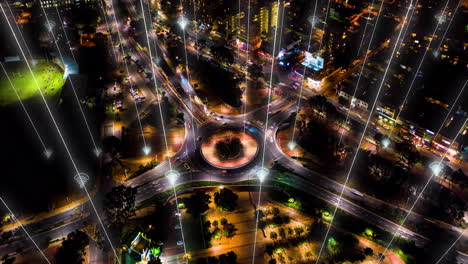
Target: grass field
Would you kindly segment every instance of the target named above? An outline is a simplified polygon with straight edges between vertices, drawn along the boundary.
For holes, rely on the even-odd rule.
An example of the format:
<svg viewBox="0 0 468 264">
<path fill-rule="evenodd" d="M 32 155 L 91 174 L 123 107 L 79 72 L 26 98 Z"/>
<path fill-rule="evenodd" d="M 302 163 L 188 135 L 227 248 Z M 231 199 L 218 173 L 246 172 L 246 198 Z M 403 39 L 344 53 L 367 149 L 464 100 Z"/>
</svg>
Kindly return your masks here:
<svg viewBox="0 0 468 264">
<path fill-rule="evenodd" d="M 63 76 L 63 70 L 56 64 L 48 62 L 40 62 L 33 67 L 33 71 L 39 85 L 45 96 L 52 97 L 60 93 L 62 87 L 65 83 Z M 40 95 L 34 80 L 27 67 L 26 66 L 17 70 L 8 72 L 9 76 L 12 81 L 14 86 L 18 93 L 19 97 L 23 100 L 29 99 Z M 4 106 L 12 104 L 18 101 L 18 99 L 8 80 L 4 74 L 2 74 L 0 80 L 0 106 Z"/>
</svg>

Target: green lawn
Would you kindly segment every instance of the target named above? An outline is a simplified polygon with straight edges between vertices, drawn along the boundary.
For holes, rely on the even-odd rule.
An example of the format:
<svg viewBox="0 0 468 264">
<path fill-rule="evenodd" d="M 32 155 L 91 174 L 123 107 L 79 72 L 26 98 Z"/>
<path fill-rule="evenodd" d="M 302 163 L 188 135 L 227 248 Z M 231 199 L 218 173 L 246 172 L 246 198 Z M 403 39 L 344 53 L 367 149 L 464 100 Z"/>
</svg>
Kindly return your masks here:
<svg viewBox="0 0 468 264">
<path fill-rule="evenodd" d="M 33 71 L 39 85 L 45 96 L 50 97 L 60 94 L 61 89 L 65 82 L 63 78 L 63 70 L 56 64 L 48 62 L 40 62 L 35 66 L 33 67 Z M 8 73 L 18 94 L 22 100 L 28 99 L 40 95 L 34 80 L 27 67 L 26 66 L 15 71 L 9 71 Z M 2 73 L 0 80 L 0 106 L 5 106 L 17 102 L 18 99 L 9 82 L 5 75 Z"/>
</svg>

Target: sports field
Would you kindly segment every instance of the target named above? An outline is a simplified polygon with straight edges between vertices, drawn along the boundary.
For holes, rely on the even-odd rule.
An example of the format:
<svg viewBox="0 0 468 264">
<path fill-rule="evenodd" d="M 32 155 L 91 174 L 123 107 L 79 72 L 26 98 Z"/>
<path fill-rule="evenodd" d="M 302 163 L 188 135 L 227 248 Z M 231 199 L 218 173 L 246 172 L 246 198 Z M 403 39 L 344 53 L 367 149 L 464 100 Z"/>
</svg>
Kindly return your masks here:
<svg viewBox="0 0 468 264">
<path fill-rule="evenodd" d="M 65 82 L 63 78 L 63 70 L 56 64 L 49 62 L 40 62 L 33 67 L 33 71 L 39 86 L 43 93 L 47 97 L 52 97 L 59 94 Z M 25 67 L 8 72 L 9 76 L 13 83 L 14 87 L 18 93 L 19 97 L 23 100 L 29 99 L 40 95 L 35 82 L 28 68 L 24 66 Z M 0 106 L 4 106 L 9 105 L 18 101 L 18 99 L 16 95 L 4 73 L 0 74 Z"/>
</svg>

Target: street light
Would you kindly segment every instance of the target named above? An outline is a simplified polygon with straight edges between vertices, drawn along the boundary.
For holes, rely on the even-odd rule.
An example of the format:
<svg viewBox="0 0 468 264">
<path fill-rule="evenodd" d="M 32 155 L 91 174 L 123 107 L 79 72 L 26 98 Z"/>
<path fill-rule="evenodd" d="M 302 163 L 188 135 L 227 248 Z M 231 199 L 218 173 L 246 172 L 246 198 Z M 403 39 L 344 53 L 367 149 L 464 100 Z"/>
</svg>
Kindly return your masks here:
<svg viewBox="0 0 468 264">
<path fill-rule="evenodd" d="M 172 185 L 170 186 L 174 186 L 179 176 L 179 173 L 177 171 L 173 170 L 170 170 L 166 172 L 165 177 L 170 181 L 168 182 Z"/>
<path fill-rule="evenodd" d="M 287 145 L 290 150 L 294 150 L 296 148 L 297 144 L 295 141 L 289 141 Z"/>
<path fill-rule="evenodd" d="M 147 155 L 151 152 L 151 148 L 147 146 L 145 146 L 144 148 L 143 146 L 143 151 L 145 155 Z"/>
<path fill-rule="evenodd" d="M 185 28 L 188 24 L 189 22 L 185 17 L 181 17 L 177 22 L 182 29 L 185 30 Z"/>
<path fill-rule="evenodd" d="M 440 176 L 441 173 L 443 169 L 443 165 L 439 162 L 434 162 L 430 164 L 429 167 L 432 171 L 432 172 L 436 177 Z"/>
<path fill-rule="evenodd" d="M 99 148 L 95 148 L 94 150 L 94 154 L 97 156 L 95 157 L 99 157 L 102 152 L 103 151 Z"/>
<path fill-rule="evenodd" d="M 80 173 L 76 175 L 75 174 L 74 179 L 78 184 L 80 188 L 84 188 L 86 183 L 89 181 L 89 176 L 87 174 L 83 173 Z"/>
<path fill-rule="evenodd" d="M 388 138 L 386 138 L 382 140 L 382 145 L 384 148 L 388 148 L 391 142 Z"/>
<path fill-rule="evenodd" d="M 45 149 L 44 154 L 48 160 L 50 157 L 51 157 L 53 153 L 52 150 L 48 149 Z"/>
<path fill-rule="evenodd" d="M 268 175 L 269 174 L 269 170 L 267 168 L 261 167 L 262 168 L 258 168 L 256 172 L 256 175 L 260 182 L 261 183 L 263 183 L 265 179 Z"/>
</svg>

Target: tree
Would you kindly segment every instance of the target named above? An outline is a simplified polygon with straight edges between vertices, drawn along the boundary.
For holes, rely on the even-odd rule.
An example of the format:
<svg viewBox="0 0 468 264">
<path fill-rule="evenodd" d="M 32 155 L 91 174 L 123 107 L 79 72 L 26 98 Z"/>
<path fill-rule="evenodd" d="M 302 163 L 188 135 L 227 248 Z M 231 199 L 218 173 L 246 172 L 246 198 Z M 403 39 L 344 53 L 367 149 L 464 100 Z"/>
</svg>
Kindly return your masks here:
<svg viewBox="0 0 468 264">
<path fill-rule="evenodd" d="M 273 258 L 269 260 L 271 261 L 267 262 L 270 264 L 276 264 L 277 263 L 276 259 Z"/>
<path fill-rule="evenodd" d="M 373 250 L 371 248 L 367 247 L 366 247 L 363 252 L 365 252 L 363 253 L 367 256 L 372 256 L 373 254 Z"/>
<path fill-rule="evenodd" d="M 218 222 L 219 221 L 215 220 L 212 222 L 212 226 L 216 228 L 218 227 Z"/>
<path fill-rule="evenodd" d="M 403 142 L 396 144 L 396 150 L 400 155 L 400 157 L 401 161 L 405 162 L 409 167 L 412 167 L 421 160 L 421 158 L 420 154 L 412 143 L 408 141 L 403 141 Z"/>
<path fill-rule="evenodd" d="M 226 218 L 222 218 L 220 221 L 221 225 L 225 226 L 228 222 Z"/>
<path fill-rule="evenodd" d="M 286 238 L 286 233 L 284 229 L 285 228 L 279 228 L 278 232 L 280 237 L 283 239 Z"/>
<path fill-rule="evenodd" d="M 234 55 L 233 55 L 231 50 L 223 46 L 219 45 L 216 45 L 209 48 L 212 54 L 216 59 L 227 62 L 227 63 L 232 64 L 234 61 Z"/>
<path fill-rule="evenodd" d="M 231 190 L 227 188 L 224 188 L 214 194 L 214 203 L 219 207 L 224 210 L 229 211 L 233 211 L 237 206 L 238 195 L 236 194 Z"/>
<path fill-rule="evenodd" d="M 270 234 L 270 238 L 273 240 L 277 240 L 278 236 L 279 235 L 275 232 L 273 230 Z"/>
<path fill-rule="evenodd" d="M 263 71 L 263 67 L 260 65 L 256 64 L 252 64 L 248 66 L 248 71 L 249 75 L 252 79 L 257 80 L 259 78 L 264 76 Z"/>
<path fill-rule="evenodd" d="M 2 260 L 2 263 L 5 264 L 12 264 L 14 263 L 16 259 L 15 257 L 11 257 L 7 254 L 8 255 L 4 255 L 1 260 Z"/>
<path fill-rule="evenodd" d="M 293 228 L 295 229 L 294 230 L 296 234 L 296 236 L 300 236 L 304 231 L 303 227 L 301 226 L 297 226 Z"/>
<path fill-rule="evenodd" d="M 135 215 L 134 211 L 136 199 L 137 189 L 132 187 L 128 187 L 121 185 L 113 188 L 110 192 L 106 194 L 104 202 L 105 208 L 105 213 L 109 221 L 113 224 L 120 226 L 126 223 L 130 217 Z"/>
<path fill-rule="evenodd" d="M 232 238 L 235 234 L 236 229 L 234 224 L 228 223 L 226 225 L 225 224 L 223 228 L 224 234 L 224 236 L 227 238 Z"/>
<path fill-rule="evenodd" d="M 210 195 L 203 191 L 196 191 L 195 194 L 191 195 L 188 199 L 185 200 L 185 204 L 187 208 L 187 212 L 192 214 L 194 216 L 199 216 L 205 212 L 209 209 L 210 197 Z"/>
<path fill-rule="evenodd" d="M 79 264 L 84 263 L 85 249 L 89 244 L 89 240 L 88 236 L 84 231 L 77 230 L 67 235 L 67 238 L 63 241 L 61 246 L 58 250 L 56 256 L 56 264 Z"/>
</svg>

